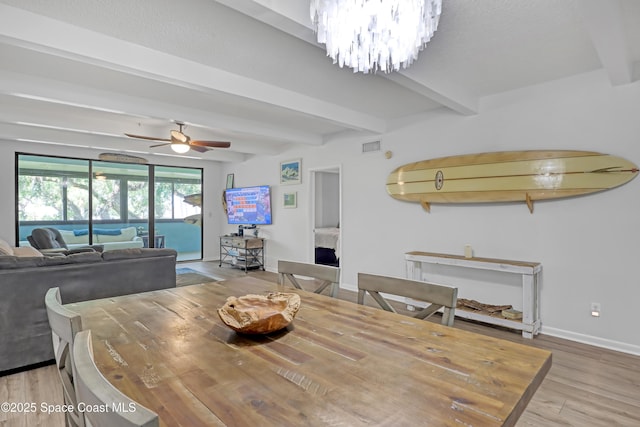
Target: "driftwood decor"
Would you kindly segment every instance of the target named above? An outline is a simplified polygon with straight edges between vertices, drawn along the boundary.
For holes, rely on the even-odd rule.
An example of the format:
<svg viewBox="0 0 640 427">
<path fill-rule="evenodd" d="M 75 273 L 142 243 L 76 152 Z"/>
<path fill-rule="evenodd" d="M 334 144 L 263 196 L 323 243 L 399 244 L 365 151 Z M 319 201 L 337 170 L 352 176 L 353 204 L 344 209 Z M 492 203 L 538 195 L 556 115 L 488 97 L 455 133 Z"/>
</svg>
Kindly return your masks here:
<svg viewBox="0 0 640 427">
<path fill-rule="evenodd" d="M 475 310 L 491 314 L 501 312 L 504 310 L 512 309 L 512 305 L 492 305 L 479 302 L 474 300 L 459 298 L 457 300 L 457 307 L 462 308 L 466 308 Z"/>
<path fill-rule="evenodd" d="M 532 214 L 534 201 L 568 197 L 592 193 L 616 187 L 629 181 L 638 175 L 638 167 L 628 160 L 596 152 L 563 150 L 492 152 L 439 158 L 408 164 L 395 169 L 388 177 L 386 187 L 389 194 L 396 199 L 421 203 L 422 207 L 429 212 L 431 203 L 525 202 Z"/>
<path fill-rule="evenodd" d="M 292 293 L 281 293 L 277 292 L 264 295 L 247 295 L 239 297 L 229 297 L 223 307 L 217 310 L 222 321 L 236 332 L 247 334 L 266 334 L 277 331 L 289 325 L 295 316 L 300 306 L 300 295 Z"/>
</svg>

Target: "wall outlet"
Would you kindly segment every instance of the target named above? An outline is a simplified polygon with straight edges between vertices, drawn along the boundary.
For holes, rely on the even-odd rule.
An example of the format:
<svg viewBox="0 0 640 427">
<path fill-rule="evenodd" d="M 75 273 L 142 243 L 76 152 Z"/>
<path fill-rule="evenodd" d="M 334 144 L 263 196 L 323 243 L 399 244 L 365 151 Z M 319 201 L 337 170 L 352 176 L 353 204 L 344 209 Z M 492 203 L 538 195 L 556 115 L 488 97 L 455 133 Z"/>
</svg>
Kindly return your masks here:
<svg viewBox="0 0 640 427">
<path fill-rule="evenodd" d="M 594 317 L 600 317 L 601 310 L 601 306 L 600 303 L 591 303 L 591 315 Z"/>
</svg>

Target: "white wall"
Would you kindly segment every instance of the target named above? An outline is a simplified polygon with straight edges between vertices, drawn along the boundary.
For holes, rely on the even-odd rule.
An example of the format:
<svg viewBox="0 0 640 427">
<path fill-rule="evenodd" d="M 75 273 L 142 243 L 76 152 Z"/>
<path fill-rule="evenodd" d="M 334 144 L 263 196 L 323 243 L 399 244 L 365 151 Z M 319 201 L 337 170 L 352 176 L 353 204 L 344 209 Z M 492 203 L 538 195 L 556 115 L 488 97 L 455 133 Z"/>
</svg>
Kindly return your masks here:
<svg viewBox="0 0 640 427">
<path fill-rule="evenodd" d="M 462 254 L 464 245 L 471 244 L 477 256 L 541 262 L 544 268 L 541 302 L 542 332 L 640 354 L 640 343 L 636 315 L 640 298 L 640 280 L 634 266 L 640 259 L 640 180 L 636 179 L 621 187 L 588 196 L 535 203 L 534 213 L 530 214 L 525 204 L 433 205 L 429 215 L 417 204 L 398 201 L 386 195 L 385 182 L 388 172 L 405 163 L 444 156 L 492 151 L 539 149 L 577 149 L 611 153 L 640 164 L 640 82 L 613 88 L 603 73 L 595 72 L 572 78 L 483 99 L 480 115 L 465 117 L 441 109 L 427 116 L 418 124 L 391 132 L 382 137 L 382 152 L 361 154 L 361 141 L 344 141 L 287 153 L 280 157 L 262 157 L 226 167 L 225 173 L 235 173 L 237 186 L 267 184 L 273 185 L 274 224 L 263 228 L 260 234 L 267 238 L 267 268 L 274 270 L 278 258 L 309 261 L 309 206 L 308 169 L 341 164 L 343 173 L 342 259 L 343 287 L 354 289 L 358 271 L 398 276 L 405 276 L 404 252 L 415 250 Z M 279 186 L 278 181 L 278 162 L 297 157 L 303 157 L 303 184 L 295 186 Z M 282 209 L 281 197 L 285 190 L 298 191 L 298 209 Z M 601 318 L 590 317 L 590 302 L 602 303 Z M 389 161 L 381 153 L 390 149 L 394 155 Z M 500 295 L 486 295 L 487 302 L 500 299 Z"/>
</svg>

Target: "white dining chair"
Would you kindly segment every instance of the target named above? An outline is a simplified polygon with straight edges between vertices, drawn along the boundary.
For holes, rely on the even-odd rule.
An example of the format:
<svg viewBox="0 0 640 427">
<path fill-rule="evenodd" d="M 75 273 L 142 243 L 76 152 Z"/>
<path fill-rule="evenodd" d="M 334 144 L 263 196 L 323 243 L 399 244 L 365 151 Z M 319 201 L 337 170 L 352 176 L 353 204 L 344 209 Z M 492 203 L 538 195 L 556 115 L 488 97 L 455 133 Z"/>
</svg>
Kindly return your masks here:
<svg viewBox="0 0 640 427">
<path fill-rule="evenodd" d="M 457 301 L 457 287 L 435 284 L 419 281 L 362 273 L 358 273 L 358 295 L 357 300 L 358 304 L 364 304 L 364 295 L 368 292 L 379 305 L 386 311 L 397 312 L 380 293 L 402 296 L 429 303 L 425 308 L 418 310 L 413 317 L 422 319 L 426 319 L 442 308 L 443 312 L 441 323 L 448 326 L 453 326 Z"/>
<path fill-rule="evenodd" d="M 78 401 L 93 408 L 108 408 L 106 411 L 98 410 L 85 412 L 86 427 L 159 427 L 159 420 L 157 414 L 126 396 L 111 384 L 100 372 L 94 361 L 90 329 L 76 334 L 73 350 L 75 365 L 75 376 Z"/>
<path fill-rule="evenodd" d="M 65 411 L 65 425 L 68 427 L 84 427 L 84 418 L 82 413 L 78 411 L 76 392 L 74 385 L 73 368 L 74 363 L 72 350 L 73 346 L 74 338 L 78 332 L 82 330 L 82 323 L 80 315 L 68 309 L 61 304 L 61 299 L 59 287 L 49 288 L 45 296 L 45 305 L 49 324 L 52 331 L 52 339 L 56 363 L 59 375 L 62 385 L 64 404 L 73 407 L 73 411 Z"/>
<path fill-rule="evenodd" d="M 319 294 L 323 292 L 327 287 L 331 285 L 331 291 L 330 293 L 333 298 L 338 296 L 340 273 L 340 268 L 326 265 L 305 263 L 280 260 L 278 262 L 278 282 L 281 286 L 285 284 L 285 277 L 298 289 L 303 289 L 295 276 L 300 276 L 309 277 L 320 281 L 319 285 L 313 292 Z"/>
</svg>

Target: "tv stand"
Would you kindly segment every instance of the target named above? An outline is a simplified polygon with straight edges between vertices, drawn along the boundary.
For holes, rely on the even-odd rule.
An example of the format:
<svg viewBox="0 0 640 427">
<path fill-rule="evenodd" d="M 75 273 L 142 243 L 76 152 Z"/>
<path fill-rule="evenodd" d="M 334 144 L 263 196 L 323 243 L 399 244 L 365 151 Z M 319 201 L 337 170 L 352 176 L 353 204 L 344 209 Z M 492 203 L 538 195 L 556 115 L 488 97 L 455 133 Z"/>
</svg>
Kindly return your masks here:
<svg viewBox="0 0 640 427">
<path fill-rule="evenodd" d="M 264 262 L 265 240 L 264 238 L 249 236 L 232 236 L 226 235 L 220 237 L 220 258 L 219 265 L 221 268 L 223 264 L 227 264 L 245 271 L 258 268 L 264 271 Z"/>
</svg>

